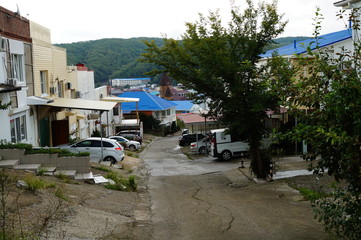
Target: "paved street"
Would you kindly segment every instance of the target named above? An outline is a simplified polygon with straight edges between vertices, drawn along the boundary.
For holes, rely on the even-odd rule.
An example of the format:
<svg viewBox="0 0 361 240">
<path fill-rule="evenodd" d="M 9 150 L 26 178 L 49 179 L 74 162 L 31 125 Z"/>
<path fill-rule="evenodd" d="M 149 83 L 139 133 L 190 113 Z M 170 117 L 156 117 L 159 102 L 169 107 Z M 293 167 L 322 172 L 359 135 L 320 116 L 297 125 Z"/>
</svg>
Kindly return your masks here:
<svg viewBox="0 0 361 240">
<path fill-rule="evenodd" d="M 155 139 L 143 154 L 142 157 L 148 171 L 149 177 L 147 183 L 147 194 L 142 194 L 143 198 L 147 195 L 148 201 L 143 201 L 144 204 L 149 204 L 149 219 L 140 217 L 134 234 L 138 239 L 259 239 L 319 239 L 328 239 L 322 229 L 322 226 L 315 221 L 308 202 L 300 200 L 298 192 L 288 187 L 286 183 L 281 180 L 270 183 L 256 184 L 250 181 L 238 169 L 241 160 L 234 160 L 227 162 L 218 161 L 210 157 L 196 160 L 189 160 L 181 151 L 177 144 L 178 136 Z M 242 171 L 248 171 L 247 167 Z"/>
</svg>

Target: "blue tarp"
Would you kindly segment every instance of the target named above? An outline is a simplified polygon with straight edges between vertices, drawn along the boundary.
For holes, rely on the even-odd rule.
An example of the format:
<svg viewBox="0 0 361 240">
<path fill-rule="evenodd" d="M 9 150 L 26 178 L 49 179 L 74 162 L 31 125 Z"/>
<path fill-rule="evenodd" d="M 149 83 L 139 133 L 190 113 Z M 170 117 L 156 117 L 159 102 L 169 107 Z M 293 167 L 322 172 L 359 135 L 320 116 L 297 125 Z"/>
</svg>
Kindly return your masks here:
<svg viewBox="0 0 361 240">
<path fill-rule="evenodd" d="M 310 46 L 312 50 L 316 48 L 316 39 L 312 38 L 308 39 L 291 44 L 278 48 L 270 50 L 259 56 L 262 58 L 272 57 L 273 52 L 279 52 L 277 53 L 281 56 L 298 54 L 296 55 L 302 54 L 307 52 L 307 47 Z M 321 49 L 321 47 L 325 47 L 329 45 L 352 38 L 352 29 L 346 29 L 344 30 L 327 34 L 323 35 L 320 36 L 318 40 L 318 45 Z"/>
<path fill-rule="evenodd" d="M 140 92 L 126 92 L 119 95 L 118 97 L 133 98 L 139 98 L 138 109 L 140 111 L 157 111 L 166 110 L 175 106 L 176 106 L 176 104 L 172 102 L 162 98 L 153 95 L 147 92 L 142 91 Z M 136 109 L 136 103 L 134 102 L 124 102 L 126 103 L 122 103 L 122 110 L 127 111 L 135 111 Z"/>
</svg>

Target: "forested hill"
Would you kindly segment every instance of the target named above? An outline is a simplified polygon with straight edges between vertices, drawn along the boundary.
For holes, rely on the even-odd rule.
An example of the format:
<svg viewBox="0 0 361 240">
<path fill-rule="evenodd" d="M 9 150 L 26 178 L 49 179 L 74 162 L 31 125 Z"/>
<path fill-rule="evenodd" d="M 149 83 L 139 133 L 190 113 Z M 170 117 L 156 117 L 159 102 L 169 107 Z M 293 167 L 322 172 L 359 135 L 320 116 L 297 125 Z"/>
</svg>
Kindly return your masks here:
<svg viewBox="0 0 361 240">
<path fill-rule="evenodd" d="M 106 82 L 108 79 L 119 78 L 127 78 L 150 77 L 144 75 L 144 73 L 154 68 L 155 66 L 137 61 L 141 54 L 141 53 L 145 52 L 145 45 L 142 41 L 155 41 L 157 45 L 161 46 L 164 40 L 160 38 L 136 38 L 124 39 L 114 38 L 112 39 L 105 39 L 89 41 L 78 42 L 67 44 L 56 44 L 56 45 L 67 49 L 67 57 L 68 65 L 75 65 L 80 62 L 85 64 L 89 69 L 94 71 L 96 85 L 98 85 L 102 82 Z M 308 37 L 287 37 L 276 39 L 277 44 L 273 44 L 264 50 L 268 50 L 290 44 L 295 40 L 299 41 L 310 38 Z"/>
</svg>

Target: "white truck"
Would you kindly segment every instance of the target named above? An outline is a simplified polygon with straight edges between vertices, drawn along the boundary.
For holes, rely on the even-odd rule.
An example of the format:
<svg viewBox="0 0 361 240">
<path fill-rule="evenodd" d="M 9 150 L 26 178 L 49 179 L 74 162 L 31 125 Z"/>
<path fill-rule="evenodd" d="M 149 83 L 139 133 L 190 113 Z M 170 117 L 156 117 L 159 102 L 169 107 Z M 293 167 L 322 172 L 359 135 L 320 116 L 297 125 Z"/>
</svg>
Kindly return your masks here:
<svg viewBox="0 0 361 240">
<path fill-rule="evenodd" d="M 243 156 L 249 152 L 249 146 L 248 142 L 244 141 L 240 141 L 237 139 L 232 139 L 232 135 L 226 132 L 227 128 L 223 129 L 219 129 L 211 130 L 212 137 L 211 142 L 211 147 L 210 154 L 214 157 L 216 157 L 222 160 L 229 160 L 235 156 Z M 271 138 L 263 138 L 261 148 L 268 148 L 271 142 Z"/>
</svg>

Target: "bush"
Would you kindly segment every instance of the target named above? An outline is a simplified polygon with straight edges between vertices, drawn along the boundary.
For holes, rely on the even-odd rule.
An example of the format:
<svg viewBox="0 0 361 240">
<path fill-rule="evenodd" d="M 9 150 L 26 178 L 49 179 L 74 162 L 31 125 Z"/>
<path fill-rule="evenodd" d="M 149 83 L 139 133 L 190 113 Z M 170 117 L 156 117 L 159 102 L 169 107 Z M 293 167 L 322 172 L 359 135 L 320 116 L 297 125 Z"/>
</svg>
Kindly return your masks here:
<svg viewBox="0 0 361 240">
<path fill-rule="evenodd" d="M 316 217 L 319 221 L 324 223 L 325 230 L 329 233 L 341 239 L 357 240 L 361 238 L 361 200 L 360 196 L 355 196 L 343 190 L 339 190 L 334 193 L 332 197 L 320 199 L 313 202 L 313 206 Z"/>
</svg>

